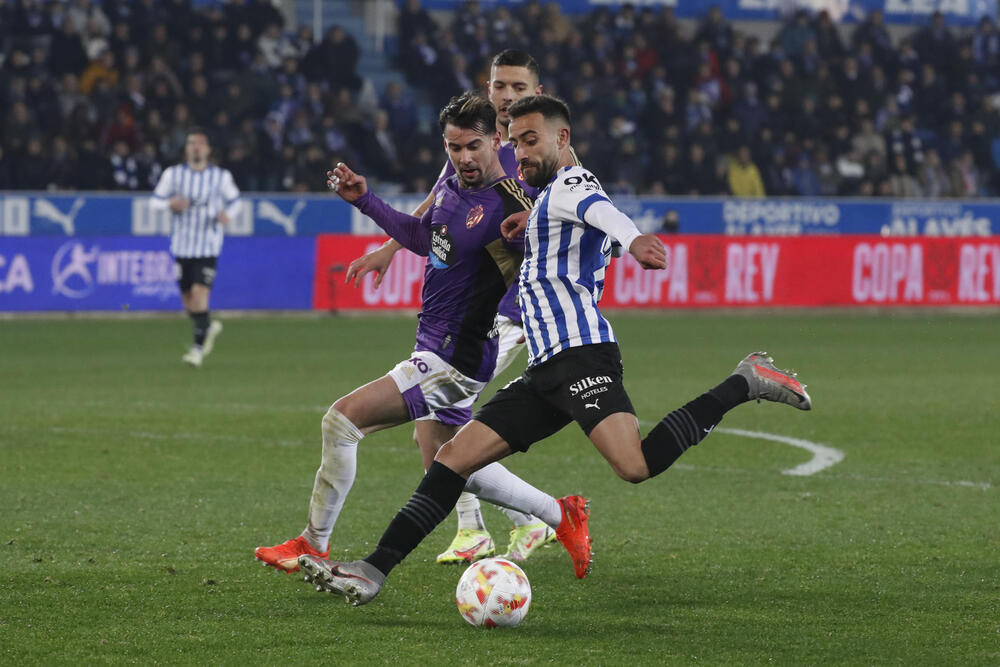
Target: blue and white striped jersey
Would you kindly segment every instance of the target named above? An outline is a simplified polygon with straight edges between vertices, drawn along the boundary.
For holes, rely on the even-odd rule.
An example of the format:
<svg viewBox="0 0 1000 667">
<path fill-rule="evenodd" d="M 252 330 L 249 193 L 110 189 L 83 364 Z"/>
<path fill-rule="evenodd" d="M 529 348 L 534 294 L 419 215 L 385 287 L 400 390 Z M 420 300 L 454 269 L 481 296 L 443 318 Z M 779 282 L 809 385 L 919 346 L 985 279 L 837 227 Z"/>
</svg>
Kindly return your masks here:
<svg viewBox="0 0 1000 667">
<path fill-rule="evenodd" d="M 150 207 L 160 210 L 168 209 L 170 198 L 181 196 L 190 201 L 187 210 L 171 215 L 171 236 L 170 251 L 176 258 L 219 257 L 223 243 L 223 225 L 217 219 L 220 212 L 225 211 L 231 220 L 238 214 L 240 193 L 230 172 L 212 164 L 201 170 L 193 170 L 184 163 L 168 167 L 162 174 L 154 190 Z"/>
<path fill-rule="evenodd" d="M 611 246 L 605 233 L 585 220 L 588 209 L 597 202 L 611 202 L 597 179 L 590 171 L 580 166 L 569 166 L 559 170 L 549 184 L 541 191 L 532 208 L 525 233 L 525 253 L 519 276 L 519 299 L 529 351 L 529 366 L 537 364 L 570 347 L 616 341 L 612 327 L 596 307 L 603 287 L 604 270 Z"/>
</svg>

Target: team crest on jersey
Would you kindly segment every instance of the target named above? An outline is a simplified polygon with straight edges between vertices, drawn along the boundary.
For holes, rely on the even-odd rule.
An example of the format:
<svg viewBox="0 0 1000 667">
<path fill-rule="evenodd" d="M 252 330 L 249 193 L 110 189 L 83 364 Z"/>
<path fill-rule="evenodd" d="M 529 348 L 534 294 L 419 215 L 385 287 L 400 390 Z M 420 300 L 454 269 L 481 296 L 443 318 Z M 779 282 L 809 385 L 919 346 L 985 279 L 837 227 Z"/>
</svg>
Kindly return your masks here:
<svg viewBox="0 0 1000 667">
<path fill-rule="evenodd" d="M 432 226 L 430 250 L 429 256 L 432 266 L 438 269 L 442 269 L 446 268 L 452 264 L 455 258 L 457 253 L 454 240 L 448 232 L 448 225 Z"/>
<path fill-rule="evenodd" d="M 470 229 L 479 223 L 484 218 L 484 210 L 482 205 L 478 204 L 469 211 L 466 221 L 466 227 Z"/>
</svg>

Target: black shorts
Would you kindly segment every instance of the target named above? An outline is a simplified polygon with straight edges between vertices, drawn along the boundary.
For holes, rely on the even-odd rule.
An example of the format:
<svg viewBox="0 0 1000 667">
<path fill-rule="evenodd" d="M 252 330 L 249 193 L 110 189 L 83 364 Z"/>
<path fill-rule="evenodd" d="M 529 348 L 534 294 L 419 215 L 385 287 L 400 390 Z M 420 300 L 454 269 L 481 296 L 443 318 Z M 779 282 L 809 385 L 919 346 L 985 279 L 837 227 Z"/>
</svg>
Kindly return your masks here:
<svg viewBox="0 0 1000 667">
<path fill-rule="evenodd" d="M 523 375 L 500 390 L 472 417 L 488 426 L 503 438 L 514 451 L 526 451 L 530 445 L 555 433 L 572 421 L 576 421 L 587 435 L 606 417 L 617 412 L 635 413 L 622 382 L 623 371 L 619 346 L 613 342 L 569 348 L 538 365 L 527 369 Z"/>
<path fill-rule="evenodd" d="M 177 281 L 182 292 L 188 292 L 195 283 L 211 288 L 216 276 L 217 257 L 205 257 L 203 258 L 175 258 Z"/>
</svg>

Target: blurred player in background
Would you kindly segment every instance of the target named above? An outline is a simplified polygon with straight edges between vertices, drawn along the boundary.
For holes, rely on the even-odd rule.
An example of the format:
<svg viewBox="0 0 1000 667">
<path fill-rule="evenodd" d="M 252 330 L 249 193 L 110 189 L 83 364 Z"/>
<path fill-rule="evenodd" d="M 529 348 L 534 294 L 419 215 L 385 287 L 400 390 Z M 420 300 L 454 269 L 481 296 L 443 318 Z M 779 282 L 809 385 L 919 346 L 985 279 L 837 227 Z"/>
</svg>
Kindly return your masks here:
<svg viewBox="0 0 1000 667">
<path fill-rule="evenodd" d="M 499 301 L 514 282 L 522 260 L 522 242 L 504 240 L 500 234 L 501 222 L 512 214 L 528 210 L 532 204 L 521 188 L 505 173 L 498 160 L 499 134 L 495 129 L 496 113 L 492 105 L 472 92 L 452 99 L 439 115 L 446 149 L 457 173 L 435 185 L 431 207 L 419 218 L 395 211 L 368 190 L 366 180 L 341 163 L 328 175 L 330 188 L 370 218 L 406 248 L 427 259 L 414 351 L 385 375 L 336 400 L 323 418 L 322 464 L 316 474 L 306 529 L 299 536 L 274 546 L 256 548 L 255 556 L 278 570 L 296 571 L 300 555 L 327 556 L 330 536 L 356 476 L 357 446 L 365 435 L 437 412 L 442 428 L 453 435 L 471 416 L 471 406 L 493 375 L 498 341 L 492 333 Z M 577 514 L 584 501 L 578 495 L 558 500 L 537 490 L 498 464 L 485 467 L 470 478 L 469 487 L 490 502 L 535 513 L 553 531 L 568 520 L 586 526 L 586 517 Z M 419 443 L 426 471 L 437 451 L 437 443 Z"/>
<path fill-rule="evenodd" d="M 486 87 L 487 97 L 496 110 L 496 127 L 501 137 L 499 160 L 506 174 L 516 180 L 532 200 L 539 191 L 527 184 L 519 168 L 508 140 L 509 108 L 516 100 L 543 92 L 538 65 L 530 54 L 516 49 L 508 49 L 497 54 L 491 63 L 490 78 Z M 494 542 L 485 525 L 478 500 L 471 493 L 463 493 L 456 506 L 458 517 L 458 531 L 447 549 L 436 557 L 438 563 L 453 563 L 476 560 L 493 555 L 495 551 Z M 521 315 L 517 302 L 517 290 L 515 284 L 499 303 L 496 325 L 499 345 L 495 376 L 504 371 L 519 354 L 524 345 Z M 504 557 L 521 562 L 541 546 L 556 539 L 554 532 L 540 519 L 506 508 L 500 508 L 514 524 Z M 395 254 L 402 246 L 391 238 L 381 248 L 353 261 L 348 268 L 347 281 L 355 280 L 356 285 L 368 273 L 375 272 L 374 287 L 378 287 Z M 436 450 L 451 437 L 455 426 L 462 426 L 450 414 L 432 414 L 415 422 L 414 438 L 421 447 Z M 419 217 L 432 204 L 433 190 L 412 213 Z M 455 173 L 452 163 L 447 160 L 438 178 L 438 184 Z M 603 265 L 594 279 L 599 291 L 603 287 Z M 574 162 L 578 163 L 570 147 Z"/>
<path fill-rule="evenodd" d="M 663 472 L 686 451 L 710 434 L 728 411 L 747 401 L 765 399 L 807 410 L 812 406 L 804 387 L 789 373 L 778 370 L 764 353 L 749 354 L 723 382 L 668 414 L 642 439 L 634 409 L 624 387 L 621 355 L 613 329 L 597 307 L 590 268 L 602 260 L 603 238 L 613 236 L 644 269 L 666 269 L 666 251 L 661 241 L 653 234 L 641 234 L 631 219 L 613 205 L 593 173 L 575 164 L 569 153 L 570 119 L 568 106 L 556 98 L 540 95 L 523 99 L 511 106 L 511 136 L 526 181 L 542 191 L 525 223 L 503 224 L 506 239 L 524 232 L 525 256 L 519 275 L 519 299 L 524 317 L 530 357 L 525 374 L 498 391 L 439 453 L 409 502 L 399 511 L 382 536 L 376 549 L 363 560 L 342 563 L 304 555 L 298 562 L 308 579 L 328 591 L 344 595 L 356 605 L 370 602 L 380 591 L 387 576 L 448 514 L 466 485 L 467 475 L 550 436 L 574 420 L 621 479 L 638 484 Z M 582 578 L 590 571 L 590 549 L 571 550 L 576 576 Z M 565 522 L 556 530 L 560 542 L 573 544 L 576 527 Z"/>
<path fill-rule="evenodd" d="M 175 259 L 183 306 L 193 322 L 193 346 L 181 357 L 184 362 L 196 368 L 201 366 L 205 357 L 212 351 L 215 340 L 223 328 L 222 322 L 210 320 L 209 295 L 217 272 L 217 261 L 223 245 L 223 226 L 231 221 L 240 211 L 240 193 L 230 171 L 209 163 L 211 149 L 207 133 L 198 127 L 187 132 L 184 163 L 171 166 L 164 170 L 154 190 L 150 205 L 152 210 L 169 210 L 171 214 L 171 235 L 170 250 Z"/>
</svg>

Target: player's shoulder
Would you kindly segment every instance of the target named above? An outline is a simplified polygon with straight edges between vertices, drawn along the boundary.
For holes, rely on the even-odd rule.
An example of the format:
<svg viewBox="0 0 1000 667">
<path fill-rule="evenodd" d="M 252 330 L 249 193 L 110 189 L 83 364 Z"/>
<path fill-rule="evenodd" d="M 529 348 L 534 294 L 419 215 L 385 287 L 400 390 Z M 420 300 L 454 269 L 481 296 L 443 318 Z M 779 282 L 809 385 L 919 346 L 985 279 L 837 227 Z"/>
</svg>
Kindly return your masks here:
<svg viewBox="0 0 1000 667">
<path fill-rule="evenodd" d="M 597 178 L 589 169 L 579 165 L 573 165 L 561 168 L 556 174 L 551 187 L 553 194 L 582 196 L 592 193 L 604 193 L 603 188 Z"/>
<path fill-rule="evenodd" d="M 504 210 L 508 212 L 515 212 L 521 210 L 530 210 L 533 204 L 533 200 L 525 191 L 514 177 L 508 176 L 495 181 L 490 188 L 490 189 L 496 193 L 504 204 Z"/>
</svg>

